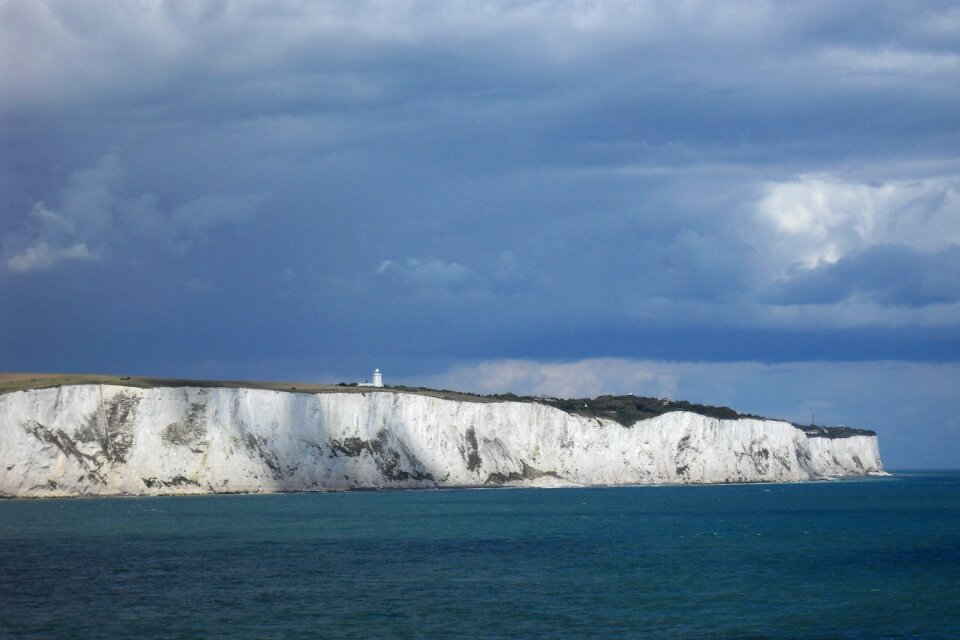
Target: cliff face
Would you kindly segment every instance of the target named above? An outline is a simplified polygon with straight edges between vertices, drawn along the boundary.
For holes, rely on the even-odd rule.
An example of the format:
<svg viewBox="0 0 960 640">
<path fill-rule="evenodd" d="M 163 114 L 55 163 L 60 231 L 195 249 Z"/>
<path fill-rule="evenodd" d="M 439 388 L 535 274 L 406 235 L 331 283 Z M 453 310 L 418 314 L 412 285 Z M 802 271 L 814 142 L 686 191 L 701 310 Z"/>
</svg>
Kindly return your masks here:
<svg viewBox="0 0 960 640">
<path fill-rule="evenodd" d="M 579 417 L 540 404 L 508 402 L 485 403 L 446 400 L 422 395 L 389 392 L 310 394 L 247 389 L 181 387 L 145 389 L 103 385 L 79 385 L 8 393 L 0 396 L 0 496 L 51 496 L 292 491 L 359 488 L 573 484 L 582 485 L 794 481 L 883 471 L 875 436 L 812 439 L 786 422 L 748 419 L 721 420 L 683 412 L 670 413 L 626 427 L 612 421 Z"/>
</svg>

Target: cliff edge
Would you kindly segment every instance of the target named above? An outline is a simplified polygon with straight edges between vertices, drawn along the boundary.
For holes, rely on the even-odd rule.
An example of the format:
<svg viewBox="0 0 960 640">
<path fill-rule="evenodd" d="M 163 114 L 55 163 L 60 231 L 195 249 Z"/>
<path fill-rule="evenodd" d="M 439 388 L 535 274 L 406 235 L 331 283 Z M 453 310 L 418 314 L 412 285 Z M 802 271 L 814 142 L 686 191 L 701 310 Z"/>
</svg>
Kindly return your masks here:
<svg viewBox="0 0 960 640">
<path fill-rule="evenodd" d="M 787 422 L 744 417 L 726 419 L 677 410 L 627 425 L 610 418 L 580 416 L 540 402 L 451 400 L 431 395 L 388 390 L 313 393 L 237 387 L 181 386 L 142 388 L 108 384 L 79 384 L 15 391 L 0 395 L 0 496 L 19 497 L 307 491 L 370 488 L 417 488 L 515 485 L 519 486 L 798 481 L 883 472 L 875 434 L 855 430 L 840 437 L 819 437 Z"/>
</svg>

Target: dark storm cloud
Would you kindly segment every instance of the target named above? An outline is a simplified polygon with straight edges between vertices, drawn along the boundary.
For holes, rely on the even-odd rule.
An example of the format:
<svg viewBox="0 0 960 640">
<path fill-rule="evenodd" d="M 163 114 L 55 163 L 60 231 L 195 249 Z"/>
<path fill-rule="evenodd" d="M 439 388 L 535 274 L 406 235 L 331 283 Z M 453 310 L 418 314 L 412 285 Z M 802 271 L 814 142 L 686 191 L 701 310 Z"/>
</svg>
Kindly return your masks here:
<svg viewBox="0 0 960 640">
<path fill-rule="evenodd" d="M 906 247 L 883 245 L 845 256 L 836 263 L 819 266 L 774 289 L 768 297 L 777 304 L 827 304 L 840 302 L 854 296 L 865 296 L 885 305 L 910 306 L 923 306 L 933 304 L 950 304 L 960 302 L 960 247 L 953 247 L 929 254 L 922 253 Z"/>
<path fill-rule="evenodd" d="M 0 94 L 0 293 L 16 303 L 0 311 L 0 324 L 45 337 L 26 350 L 6 330 L 0 349 L 12 368 L 84 368 L 100 342 L 90 327 L 126 338 L 131 361 L 149 336 L 183 344 L 137 361 L 172 373 L 203 366 L 256 373 L 269 360 L 335 372 L 376 356 L 413 369 L 480 357 L 682 356 L 727 359 L 804 351 L 776 344 L 816 344 L 817 357 L 892 357 L 874 342 L 848 340 L 845 331 L 896 332 L 896 357 L 927 354 L 960 329 L 960 305 L 950 284 L 934 277 L 956 268 L 960 126 L 960 13 L 952 3 L 587 3 L 157 2 L 140 3 L 5 2 L 2 6 Z M 72 329 L 49 317 L 58 304 L 77 320 Z"/>
</svg>

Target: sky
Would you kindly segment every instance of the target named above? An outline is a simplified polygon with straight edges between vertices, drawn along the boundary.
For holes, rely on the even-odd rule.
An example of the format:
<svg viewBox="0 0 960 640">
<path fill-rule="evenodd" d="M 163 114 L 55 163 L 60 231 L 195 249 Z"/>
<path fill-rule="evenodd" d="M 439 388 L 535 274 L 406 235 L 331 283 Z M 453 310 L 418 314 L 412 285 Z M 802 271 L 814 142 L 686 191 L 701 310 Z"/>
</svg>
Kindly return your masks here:
<svg viewBox="0 0 960 640">
<path fill-rule="evenodd" d="M 0 370 L 240 379 L 362 382 L 378 366 L 388 383 L 577 396 L 630 392 L 721 405 L 760 415 L 876 429 L 888 468 L 960 467 L 960 11 L 956 2 L 595 2 L 583 1 L 121 2 L 0 0 Z"/>
</svg>

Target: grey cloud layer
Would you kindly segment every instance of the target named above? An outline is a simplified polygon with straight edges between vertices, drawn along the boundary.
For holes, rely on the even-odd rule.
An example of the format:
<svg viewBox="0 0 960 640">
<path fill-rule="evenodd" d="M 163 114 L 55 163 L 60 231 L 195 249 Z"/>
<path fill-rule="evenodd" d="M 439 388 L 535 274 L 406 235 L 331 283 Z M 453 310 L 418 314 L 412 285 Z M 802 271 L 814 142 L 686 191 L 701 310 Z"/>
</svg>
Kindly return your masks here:
<svg viewBox="0 0 960 640">
<path fill-rule="evenodd" d="M 779 304 L 827 304 L 839 302 L 857 295 L 863 295 L 883 305 L 916 307 L 925 305 L 954 303 L 960 299 L 960 247 L 955 246 L 933 253 L 922 253 L 902 246 L 875 246 L 858 253 L 845 256 L 835 263 L 822 265 L 806 271 L 774 289 L 769 299 Z"/>
<path fill-rule="evenodd" d="M 110 358 L 133 358 L 148 336 L 185 341 L 178 353 L 140 352 L 149 366 L 216 370 L 216 362 L 315 360 L 319 370 L 337 370 L 344 358 L 380 357 L 444 367 L 464 357 L 577 358 L 593 355 L 687 357 L 694 344 L 712 359 L 814 351 L 820 357 L 925 359 L 960 338 L 960 290 L 954 285 L 960 239 L 960 13 L 954 3 L 595 2 L 155 2 L 140 3 L 0 2 L 0 189 L 0 293 L 19 310 L 0 312 L 7 333 L 54 336 L 31 352 L 9 338 L 0 348 L 12 368 L 32 368 L 62 361 L 76 368 L 110 350 L 78 340 L 93 326 L 127 336 Z M 48 318 L 52 306 L 79 320 L 72 330 Z M 152 298 L 137 310 L 126 302 L 140 294 L 147 277 Z M 851 329 L 882 338 L 851 342 Z"/>
</svg>

